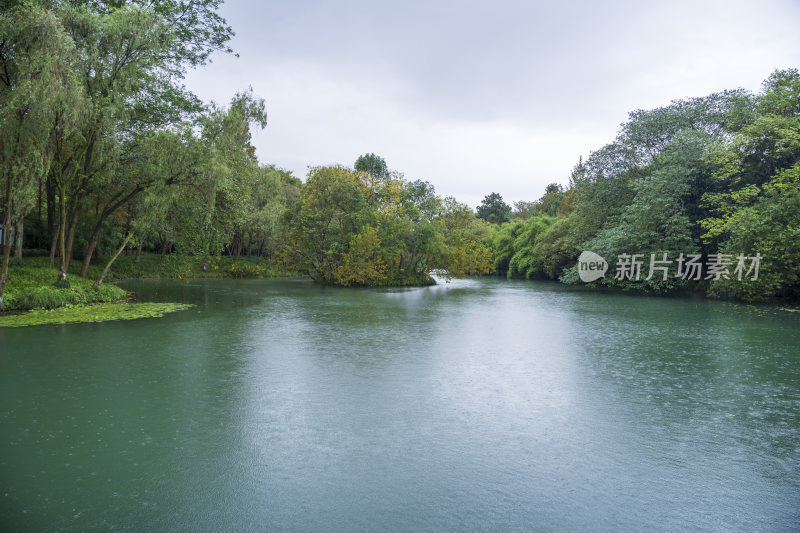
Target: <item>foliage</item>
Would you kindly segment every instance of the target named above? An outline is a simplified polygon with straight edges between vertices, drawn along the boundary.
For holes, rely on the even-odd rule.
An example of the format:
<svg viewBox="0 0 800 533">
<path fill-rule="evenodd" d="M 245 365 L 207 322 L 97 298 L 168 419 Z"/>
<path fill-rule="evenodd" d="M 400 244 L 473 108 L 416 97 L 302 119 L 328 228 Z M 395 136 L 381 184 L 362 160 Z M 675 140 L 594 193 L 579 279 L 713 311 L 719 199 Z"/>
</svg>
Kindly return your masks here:
<svg viewBox="0 0 800 533">
<path fill-rule="evenodd" d="M 713 281 L 710 290 L 711 295 L 737 298 L 752 301 L 773 297 L 800 298 L 800 248 L 797 244 L 800 240 L 800 190 L 792 189 L 783 191 L 775 191 L 761 198 L 752 206 L 737 211 L 727 222 L 725 230 L 730 236 L 720 247 L 719 253 L 728 254 L 735 266 L 739 253 L 751 258 L 758 254 L 764 258 L 760 265 L 758 280 L 751 280 L 747 275 L 742 281 L 731 271 L 730 277 Z"/>
<path fill-rule="evenodd" d="M 582 250 L 594 251 L 611 263 L 609 272 L 597 283 L 627 289 L 666 292 L 681 288 L 708 290 L 710 295 L 755 300 L 777 297 L 799 298 L 800 282 L 797 272 L 800 226 L 798 199 L 800 195 L 800 74 L 795 68 L 775 72 L 764 82 L 761 94 L 753 95 L 741 90 L 720 92 L 706 97 L 675 101 L 663 108 L 633 111 L 613 142 L 592 153 L 586 161 L 581 159 L 573 170 L 566 191 L 552 183 L 537 202 L 517 202 L 514 221 L 499 226 L 493 240 L 493 261 L 499 275 L 556 278 L 566 283 L 579 283 L 574 264 Z M 673 270 L 666 275 L 649 267 L 650 254 L 657 260 L 696 253 L 707 259 L 714 254 L 725 254 L 732 262 L 730 275 L 717 278 L 706 269 L 689 281 Z M 641 254 L 643 261 L 640 279 L 617 279 L 614 262 L 622 254 Z M 759 279 L 741 279 L 733 272 L 739 257 L 750 258 L 760 254 Z"/>
<path fill-rule="evenodd" d="M 502 196 L 497 193 L 492 192 L 483 199 L 477 210 L 477 217 L 491 223 L 500 224 L 511 219 L 512 212 L 512 208 L 504 202 Z"/>
<path fill-rule="evenodd" d="M 342 260 L 334 272 L 334 280 L 336 284 L 344 286 L 355 285 L 367 286 L 380 283 L 384 276 L 386 265 L 380 255 L 380 243 L 377 229 L 366 225 L 360 232 L 351 238 L 347 251 L 343 255 Z"/>
<path fill-rule="evenodd" d="M 391 176 L 386 163 L 383 158 L 373 153 L 368 153 L 358 157 L 354 165 L 354 170 L 368 173 L 371 176 L 376 180 L 383 181 L 389 180 Z"/>
<path fill-rule="evenodd" d="M 264 277 L 266 275 L 267 271 L 266 267 L 260 265 L 243 262 L 244 263 L 237 263 L 232 264 L 228 271 L 231 277 L 238 278 Z"/>
<path fill-rule="evenodd" d="M 9 237 L 12 224 L 17 225 L 32 202 L 35 180 L 48 171 L 53 153 L 50 135 L 52 127 L 68 129 L 81 109 L 78 83 L 73 71 L 77 55 L 71 40 L 52 15 L 37 4 L 26 2 L 0 13 L 0 119 L 0 211 L 5 215 L 0 223 L 6 234 L 0 278 L 0 310 L 3 306 L 3 294 L 6 283 L 11 243 Z"/>
<path fill-rule="evenodd" d="M 553 222 L 553 217 L 546 215 L 539 215 L 526 220 L 515 237 L 512 244 L 514 252 L 508 263 L 508 277 L 524 277 L 529 279 L 534 278 L 544 277 L 543 268 L 540 257 L 535 254 L 536 245 L 540 237 Z"/>
<path fill-rule="evenodd" d="M 312 168 L 297 204 L 283 217 L 287 239 L 283 261 L 292 268 L 305 271 L 316 281 L 327 284 L 380 286 L 425 284 L 430 282 L 430 272 L 442 270 L 453 276 L 477 275 L 491 271 L 491 256 L 489 231 L 468 207 L 453 200 L 436 198 L 432 185 L 421 181 L 409 182 L 396 175 L 387 180 L 376 182 L 368 173 L 337 167 Z"/>
<path fill-rule="evenodd" d="M 90 303 L 98 303 L 117 302 L 127 297 L 127 292 L 118 287 L 105 284 L 95 289 L 90 286 L 63 288 L 44 285 L 35 287 L 29 287 L 18 290 L 8 290 L 6 308 L 10 310 L 41 309 L 50 309 L 72 305 L 78 305 Z"/>
</svg>

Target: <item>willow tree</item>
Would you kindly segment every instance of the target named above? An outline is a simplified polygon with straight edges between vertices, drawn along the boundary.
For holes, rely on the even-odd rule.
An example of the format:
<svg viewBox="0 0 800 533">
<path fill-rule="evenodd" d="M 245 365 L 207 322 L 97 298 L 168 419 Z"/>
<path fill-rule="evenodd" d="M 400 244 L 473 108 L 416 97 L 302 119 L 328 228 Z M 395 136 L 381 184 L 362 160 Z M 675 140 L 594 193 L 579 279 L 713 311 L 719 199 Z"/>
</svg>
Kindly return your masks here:
<svg viewBox="0 0 800 533">
<path fill-rule="evenodd" d="M 11 243 L 10 230 L 14 216 L 20 220 L 33 198 L 32 183 L 48 170 L 52 154 L 51 132 L 54 125 L 67 132 L 81 107 L 81 91 L 73 70 L 76 56 L 73 44 L 53 15 L 34 3 L 23 3 L 0 13 L 0 177 L 2 181 L 2 201 L 4 241 L 2 267 L 0 278 L 0 308 L 7 277 Z"/>
<path fill-rule="evenodd" d="M 230 51 L 226 44 L 234 32 L 216 12 L 221 2 L 217 0 L 188 0 L 180 2 L 53 2 L 53 11 L 79 50 L 77 67 L 88 103 L 79 131 L 69 134 L 56 129 L 56 156 L 48 180 L 49 189 L 54 190 L 58 206 L 58 231 L 53 243 L 59 249 L 61 275 L 65 275 L 71 254 L 71 243 L 79 218 L 90 204 L 97 208 L 82 274 L 86 271 L 102 227 L 109 217 L 143 191 L 147 185 L 135 179 L 136 174 L 122 169 L 135 161 L 139 144 L 156 132 L 175 127 L 202 110 L 199 100 L 183 88 L 182 80 L 188 68 L 204 64 L 214 51 Z"/>
<path fill-rule="evenodd" d="M 266 126 L 266 114 L 264 101 L 247 92 L 236 96 L 228 108 L 214 106 L 200 117 L 195 128 L 185 128 L 178 132 L 159 132 L 156 142 L 147 143 L 148 148 L 137 171 L 141 180 L 149 180 L 134 226 L 144 235 L 162 232 L 167 234 L 181 256 L 192 256 L 206 263 L 218 255 L 233 241 L 236 231 L 246 224 L 253 204 L 254 187 L 259 170 L 250 143 L 250 128 Z"/>
</svg>

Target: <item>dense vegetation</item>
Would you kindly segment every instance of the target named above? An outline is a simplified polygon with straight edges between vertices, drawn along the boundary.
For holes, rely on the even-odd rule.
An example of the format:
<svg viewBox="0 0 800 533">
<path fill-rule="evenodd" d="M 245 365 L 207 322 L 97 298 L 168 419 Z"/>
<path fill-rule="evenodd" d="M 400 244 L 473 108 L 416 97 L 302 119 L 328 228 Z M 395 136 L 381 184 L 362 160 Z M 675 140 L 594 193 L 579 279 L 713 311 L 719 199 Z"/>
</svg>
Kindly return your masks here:
<svg viewBox="0 0 800 533">
<path fill-rule="evenodd" d="M 453 277 L 491 273 L 491 229 L 488 224 L 476 218 L 469 207 L 450 198 L 441 199 L 434 194 L 433 185 L 419 180 L 410 182 L 397 175 L 352 170 L 342 167 L 325 167 L 312 169 L 302 190 L 301 198 L 285 216 L 287 235 L 285 254 L 289 263 L 306 271 L 318 282 L 342 285 L 417 285 L 431 282 L 430 273 L 440 269 Z"/>
<path fill-rule="evenodd" d="M 612 264 L 609 274 L 595 283 L 629 289 L 664 292 L 682 288 L 705 290 L 711 295 L 757 300 L 769 297 L 800 297 L 800 118 L 800 72 L 794 69 L 773 72 L 757 96 L 740 89 L 679 101 L 659 109 L 633 111 L 614 141 L 598 150 L 574 167 L 567 190 L 554 183 L 537 202 L 517 202 L 513 220 L 500 226 L 493 240 L 496 272 L 512 277 L 558 279 L 569 284 L 579 282 L 575 262 L 582 250 L 594 251 Z M 641 278 L 615 274 L 614 263 L 623 255 L 642 254 Z M 678 259 L 701 254 L 704 266 L 697 276 L 678 276 Z M 739 256 L 743 254 L 747 271 L 757 253 L 761 258 L 757 280 L 753 272 L 739 280 Z M 666 253 L 668 274 L 658 268 L 649 280 L 651 253 L 656 259 L 656 268 Z"/>
<path fill-rule="evenodd" d="M 613 142 L 596 151 L 574 168 L 567 188 L 552 183 L 538 201 L 507 204 L 494 192 L 475 211 L 451 198 L 437 197 L 430 182 L 406 180 L 375 153 L 363 154 L 351 168 L 334 166 L 311 169 L 304 183 L 284 170 L 259 163 L 250 142 L 251 128 L 267 125 L 264 101 L 247 91 L 233 96 L 227 108 L 201 102 L 182 85 L 186 70 L 205 64 L 213 53 L 232 53 L 227 44 L 233 33 L 217 12 L 221 0 L 96 2 L 23 0 L 4 2 L 0 11 L 0 211 L 4 240 L 0 292 L 1 307 L 11 264 L 23 265 L 23 247 L 49 252 L 47 286 L 58 279 L 62 286 L 40 291 L 66 290 L 88 303 L 113 271 L 108 267 L 127 250 L 161 253 L 161 262 L 180 276 L 215 269 L 221 256 L 229 258 L 228 274 L 238 276 L 267 273 L 279 268 L 305 272 L 320 283 L 354 286 L 426 284 L 435 270 L 453 276 L 488 274 L 578 282 L 575 261 L 582 250 L 592 250 L 612 263 L 625 254 L 641 254 L 643 277 L 606 275 L 597 284 L 662 292 L 688 287 L 737 298 L 797 297 L 800 220 L 800 76 L 796 70 L 775 71 L 756 96 L 740 89 L 676 102 L 663 108 L 633 112 Z M 682 269 L 688 256 L 716 257 L 725 270 L 706 267 L 698 276 L 648 275 L 650 254 Z M 762 258 L 758 280 L 738 280 L 736 266 L 738 256 Z M 18 289 L 7 304 L 22 301 Z M 240 258 L 257 257 L 255 265 Z"/>
<path fill-rule="evenodd" d="M 204 64 L 213 52 L 229 53 L 230 28 L 217 13 L 220 0 L 191 0 L 184 2 L 48 2 L 29 0 L 4 3 L 0 12 L 0 207 L 4 237 L 0 305 L 7 280 L 12 249 L 21 264 L 23 247 L 47 249 L 60 281 L 66 281 L 74 257 L 82 258 L 79 277 L 89 277 L 93 260 L 103 251 L 109 265 L 127 248 L 160 252 L 186 264 L 202 262 L 204 272 L 222 253 L 237 261 L 241 255 L 263 257 L 267 263 L 302 269 L 321 282 L 348 285 L 426 284 L 433 269 L 446 269 L 451 276 L 490 271 L 489 231 L 464 205 L 435 197 L 429 183 L 409 183 L 389 171 L 383 158 L 370 153 L 357 159 L 354 172 L 337 167 L 313 170 L 305 186 L 287 171 L 259 164 L 250 142 L 250 128 L 266 126 L 265 102 L 248 92 L 235 95 L 227 108 L 201 102 L 181 84 L 186 70 Z M 253 268 L 233 266 L 233 274 L 248 275 Z M 97 286 L 109 272 L 107 268 L 95 273 Z"/>
</svg>

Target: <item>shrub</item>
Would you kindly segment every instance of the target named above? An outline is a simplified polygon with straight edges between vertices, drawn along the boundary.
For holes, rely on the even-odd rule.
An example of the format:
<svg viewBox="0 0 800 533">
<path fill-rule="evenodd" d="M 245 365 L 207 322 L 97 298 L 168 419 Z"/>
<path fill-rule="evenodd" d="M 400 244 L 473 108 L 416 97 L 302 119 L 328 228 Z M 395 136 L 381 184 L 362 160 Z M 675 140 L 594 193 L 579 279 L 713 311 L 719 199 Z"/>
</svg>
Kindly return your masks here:
<svg viewBox="0 0 800 533">
<path fill-rule="evenodd" d="M 124 299 L 127 295 L 126 291 L 114 285 L 102 284 L 97 288 L 89 288 L 84 291 L 87 302 L 91 303 L 98 302 L 107 303 L 116 302 Z"/>
<path fill-rule="evenodd" d="M 244 262 L 240 263 L 236 263 L 232 264 L 228 272 L 233 278 L 264 277 L 267 273 L 267 269 L 262 266 Z"/>
<path fill-rule="evenodd" d="M 85 303 L 85 297 L 79 293 L 70 289 L 58 288 L 47 286 L 41 286 L 41 287 L 27 288 L 17 292 L 9 294 L 6 303 L 7 309 L 16 309 L 20 310 L 40 308 L 51 309 L 68 305 L 73 305 Z"/>
</svg>

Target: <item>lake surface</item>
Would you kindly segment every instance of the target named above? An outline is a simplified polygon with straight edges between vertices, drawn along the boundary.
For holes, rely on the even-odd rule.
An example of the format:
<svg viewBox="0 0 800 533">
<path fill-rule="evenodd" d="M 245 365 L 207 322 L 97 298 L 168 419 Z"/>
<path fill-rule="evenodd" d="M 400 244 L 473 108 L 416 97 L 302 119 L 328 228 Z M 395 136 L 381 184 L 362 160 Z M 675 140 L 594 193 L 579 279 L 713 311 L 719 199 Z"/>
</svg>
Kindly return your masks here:
<svg viewBox="0 0 800 533">
<path fill-rule="evenodd" d="M 658 298 L 578 290 L 548 283 L 481 279 L 406 290 L 333 289 L 298 280 L 157 281 L 128 283 L 144 301 L 194 302 L 198 307 L 160 319 L 0 330 L 0 531 L 268 531 L 658 530 L 789 531 L 800 529 L 800 313 L 689 298 Z"/>
</svg>

